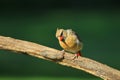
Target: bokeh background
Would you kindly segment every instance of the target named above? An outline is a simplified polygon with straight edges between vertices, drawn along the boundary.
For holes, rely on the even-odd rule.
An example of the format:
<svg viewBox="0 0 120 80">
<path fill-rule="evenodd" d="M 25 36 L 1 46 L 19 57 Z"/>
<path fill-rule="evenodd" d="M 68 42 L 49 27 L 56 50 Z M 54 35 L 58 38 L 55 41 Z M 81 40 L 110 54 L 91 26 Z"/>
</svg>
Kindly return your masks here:
<svg viewBox="0 0 120 80">
<path fill-rule="evenodd" d="M 57 27 L 66 29 L 70 28 L 74 30 L 80 37 L 82 40 L 84 44 L 84 49 L 82 50 L 84 58 L 85 57 L 87 57 L 108 65 L 119 70 L 120 70 L 120 57 L 119 59 L 120 53 L 120 8 L 119 3 L 115 0 L 114 1 L 110 0 L 57 0 L 0 0 L 0 35 L 5 36 L 7 36 L 23 40 L 25 40 L 37 43 L 43 45 L 61 50 L 63 49 L 59 46 L 57 39 L 55 37 L 55 32 Z M 84 72 L 79 70 L 63 66 L 60 65 L 52 62 L 21 54 L 17 54 L 12 52 L 1 50 L 0 51 L 0 80 L 16 80 L 16 78 L 22 80 L 57 80 L 76 80 L 74 79 L 81 80 L 101 80 L 101 79 Z"/>
</svg>

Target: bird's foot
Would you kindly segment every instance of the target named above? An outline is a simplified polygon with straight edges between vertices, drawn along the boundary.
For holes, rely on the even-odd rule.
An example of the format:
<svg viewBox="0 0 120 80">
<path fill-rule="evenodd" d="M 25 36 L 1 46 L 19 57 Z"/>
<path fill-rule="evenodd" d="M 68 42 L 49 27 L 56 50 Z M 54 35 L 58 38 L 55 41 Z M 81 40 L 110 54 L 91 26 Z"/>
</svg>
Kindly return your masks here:
<svg viewBox="0 0 120 80">
<path fill-rule="evenodd" d="M 73 58 L 73 60 L 79 57 L 80 55 L 81 57 L 81 53 L 79 51 L 78 54 L 77 52 Z"/>
</svg>

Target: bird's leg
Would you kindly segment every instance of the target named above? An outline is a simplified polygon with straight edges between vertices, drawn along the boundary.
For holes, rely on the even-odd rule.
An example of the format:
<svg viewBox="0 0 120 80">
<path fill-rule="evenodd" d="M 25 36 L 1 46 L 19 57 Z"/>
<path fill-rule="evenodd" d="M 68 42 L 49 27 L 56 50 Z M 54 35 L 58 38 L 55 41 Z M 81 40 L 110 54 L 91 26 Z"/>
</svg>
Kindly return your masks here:
<svg viewBox="0 0 120 80">
<path fill-rule="evenodd" d="M 77 52 L 73 58 L 73 60 L 79 57 L 80 55 L 81 57 L 81 52 L 79 52 L 81 51 Z"/>
</svg>

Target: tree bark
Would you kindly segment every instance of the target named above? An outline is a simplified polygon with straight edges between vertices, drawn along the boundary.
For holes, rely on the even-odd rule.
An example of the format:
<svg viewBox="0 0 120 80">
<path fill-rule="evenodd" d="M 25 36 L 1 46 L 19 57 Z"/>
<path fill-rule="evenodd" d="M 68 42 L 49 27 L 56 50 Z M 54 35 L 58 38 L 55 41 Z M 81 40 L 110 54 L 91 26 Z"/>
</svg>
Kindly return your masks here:
<svg viewBox="0 0 120 80">
<path fill-rule="evenodd" d="M 96 76 L 101 78 L 105 80 L 120 80 L 120 71 L 118 70 L 101 63 L 91 59 L 83 57 L 78 57 L 78 58 L 73 60 L 74 54 L 72 54 L 65 52 L 65 54 L 62 52 L 58 50 L 51 48 L 41 45 L 31 42 L 20 40 L 8 37 L 0 36 L 0 49 L 5 50 L 9 50 L 17 53 L 21 53 L 26 54 L 39 58 L 52 61 L 62 65 L 72 67 L 77 69 L 82 70 Z"/>
</svg>

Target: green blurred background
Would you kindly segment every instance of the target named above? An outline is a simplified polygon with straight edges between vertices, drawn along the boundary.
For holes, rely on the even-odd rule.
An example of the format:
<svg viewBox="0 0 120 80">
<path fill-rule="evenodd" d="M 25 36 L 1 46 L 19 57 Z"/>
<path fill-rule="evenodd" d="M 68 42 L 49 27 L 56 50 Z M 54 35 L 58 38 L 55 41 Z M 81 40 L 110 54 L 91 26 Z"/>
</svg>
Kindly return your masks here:
<svg viewBox="0 0 120 80">
<path fill-rule="evenodd" d="M 85 57 L 87 57 L 108 65 L 119 70 L 120 70 L 120 57 L 119 59 L 120 53 L 120 7 L 118 2 L 114 0 L 115 1 L 109 0 L 97 0 L 99 1 L 93 0 L 1 0 L 0 3 L 0 35 L 5 36 L 7 36 L 23 40 L 25 40 L 33 42 L 61 50 L 63 49 L 59 46 L 57 39 L 55 37 L 55 32 L 57 27 L 66 29 L 70 28 L 77 32 L 84 44 L 84 49 L 82 50 L 84 58 Z M 21 54 L 16 54 L 12 52 L 0 50 L 0 80 L 16 80 L 16 78 L 22 80 L 56 80 L 76 80 L 74 79 L 81 80 L 102 80 L 80 70 L 79 70 L 67 67 L 48 61 L 25 55 Z"/>
</svg>

